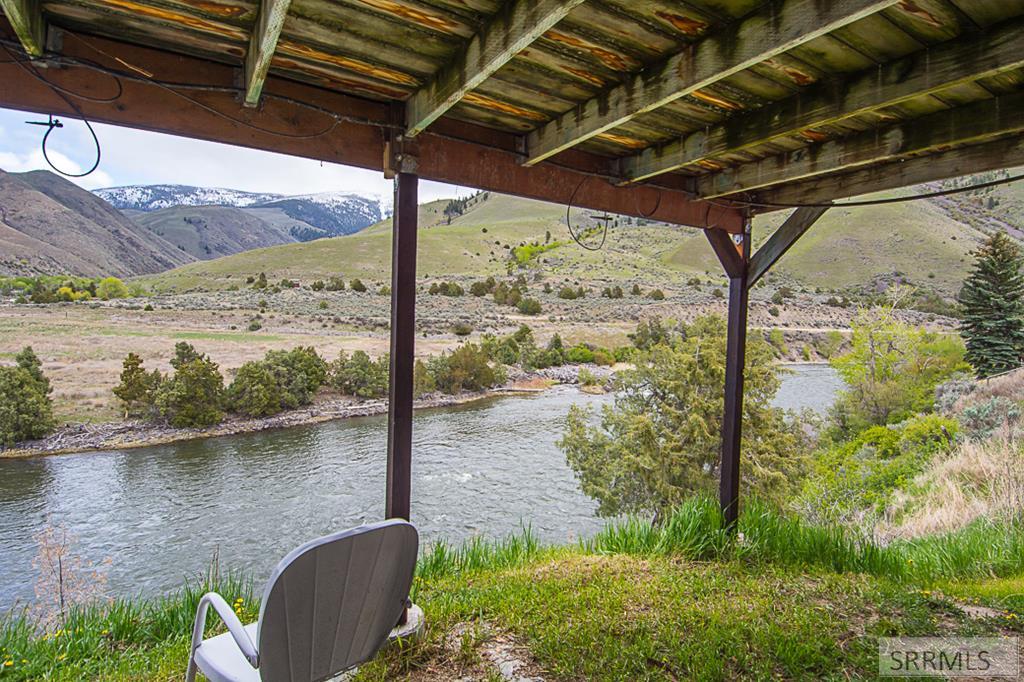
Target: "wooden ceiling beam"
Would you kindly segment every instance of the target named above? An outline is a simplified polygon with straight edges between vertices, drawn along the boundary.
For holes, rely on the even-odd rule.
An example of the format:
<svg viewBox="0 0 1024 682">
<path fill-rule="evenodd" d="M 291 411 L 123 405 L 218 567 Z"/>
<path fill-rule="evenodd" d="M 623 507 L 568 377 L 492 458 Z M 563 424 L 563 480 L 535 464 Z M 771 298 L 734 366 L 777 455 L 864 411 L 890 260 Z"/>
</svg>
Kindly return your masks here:
<svg viewBox="0 0 1024 682">
<path fill-rule="evenodd" d="M 53 83 L 90 98 L 77 101 L 78 111 L 17 64 L 0 62 L 0 107 L 72 117 L 85 116 L 92 122 L 114 124 L 382 171 L 384 164 L 385 132 L 393 123 L 389 105 L 311 86 L 271 75 L 267 80 L 260 108 L 242 109 L 234 86 L 238 69 L 229 65 L 108 39 L 90 37 L 85 41 L 64 41 L 62 54 L 70 59 L 88 60 L 117 71 L 127 71 L 124 63 L 150 74 L 157 80 L 209 85 L 215 90 L 201 94 L 203 107 L 186 104 L 177 94 L 136 77 L 124 78 L 122 95 L 113 103 L 98 101 L 111 94 L 111 76 L 89 68 L 68 66 L 46 74 Z M 614 176 L 614 160 L 574 150 L 558 163 L 529 169 L 520 164 L 518 135 L 445 118 L 416 139 L 420 178 L 563 204 L 570 201 L 577 207 L 696 227 L 713 226 L 732 232 L 742 231 L 745 217 L 741 210 L 692 200 L 692 183 L 683 178 L 668 176 L 658 182 L 635 187 L 617 187 L 605 179 Z M 0 19 L 0 37 L 13 37 Z M 315 109 L 298 106 L 294 102 L 314 103 Z M 324 111 L 334 112 L 340 119 L 334 122 Z"/>
<path fill-rule="evenodd" d="M 469 92 L 477 87 L 562 19 L 585 0 L 515 0 L 504 7 L 480 32 L 476 34 L 454 60 L 441 69 L 430 81 L 410 98 L 406 106 L 406 136 L 416 136 L 458 103 Z"/>
<path fill-rule="evenodd" d="M 631 182 L 641 181 L 728 153 L 738 152 L 880 108 L 892 106 L 912 98 L 1024 66 L 1024 20 L 1015 19 L 983 35 L 942 44 L 859 74 L 845 81 L 818 83 L 785 100 L 750 113 L 737 116 L 720 125 L 693 133 L 658 148 L 650 148 L 622 161 L 623 175 Z"/>
<path fill-rule="evenodd" d="M 529 134 L 526 165 L 533 165 L 586 140 L 616 127 L 639 115 L 670 103 L 745 69 L 894 4 L 898 0 L 776 0 L 747 18 L 737 22 L 627 79 L 622 83 L 583 103 Z"/>
<path fill-rule="evenodd" d="M 786 209 L 792 205 L 825 203 L 840 199 L 864 195 L 968 175 L 1016 167 L 1024 165 L 1024 136 L 1011 139 L 1002 139 L 913 158 L 895 161 L 850 172 L 817 177 L 806 182 L 789 184 L 757 192 L 756 200 L 780 205 L 774 206 L 756 206 L 757 212 L 764 213 Z M 840 208 L 844 205 L 837 202 L 836 207 Z"/>
<path fill-rule="evenodd" d="M 1024 91 L 1019 91 L 927 115 L 884 128 L 875 129 L 737 166 L 720 172 L 697 177 L 697 195 L 701 198 L 714 198 L 802 180 L 816 176 L 856 169 L 861 166 L 938 151 L 945 147 L 980 142 L 996 137 L 1024 131 Z"/>
<path fill-rule="evenodd" d="M 259 12 L 250 40 L 248 52 L 245 61 L 245 89 L 244 104 L 248 107 L 257 107 L 262 92 L 289 8 L 292 0 L 261 0 Z"/>
<path fill-rule="evenodd" d="M 39 57 L 43 55 L 45 44 L 45 24 L 42 13 L 40 0 L 0 0 L 0 7 L 10 23 L 25 52 L 32 57 Z"/>
</svg>

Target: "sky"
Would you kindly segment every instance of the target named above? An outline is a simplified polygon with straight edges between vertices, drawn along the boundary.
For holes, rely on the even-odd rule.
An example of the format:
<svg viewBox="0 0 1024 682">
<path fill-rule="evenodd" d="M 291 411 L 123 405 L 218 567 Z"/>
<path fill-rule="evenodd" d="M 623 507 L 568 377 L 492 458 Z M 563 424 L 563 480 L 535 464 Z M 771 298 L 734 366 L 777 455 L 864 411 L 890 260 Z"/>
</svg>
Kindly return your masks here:
<svg viewBox="0 0 1024 682">
<path fill-rule="evenodd" d="M 291 195 L 335 191 L 351 192 L 390 199 L 393 184 L 378 172 L 273 153 L 102 124 L 93 124 L 102 149 L 101 162 L 96 171 L 84 178 L 67 178 L 87 189 L 140 184 L 179 184 Z M 46 116 L 0 108 L 0 169 L 11 172 L 42 169 L 51 170 L 41 153 L 41 140 L 46 127 L 26 125 L 25 121 L 46 121 Z M 93 164 L 96 152 L 91 136 L 82 121 L 60 117 L 66 127 L 54 130 L 47 143 L 49 158 L 62 170 L 73 173 L 80 172 Z M 421 180 L 419 191 L 420 202 L 470 194 L 468 188 Z"/>
</svg>

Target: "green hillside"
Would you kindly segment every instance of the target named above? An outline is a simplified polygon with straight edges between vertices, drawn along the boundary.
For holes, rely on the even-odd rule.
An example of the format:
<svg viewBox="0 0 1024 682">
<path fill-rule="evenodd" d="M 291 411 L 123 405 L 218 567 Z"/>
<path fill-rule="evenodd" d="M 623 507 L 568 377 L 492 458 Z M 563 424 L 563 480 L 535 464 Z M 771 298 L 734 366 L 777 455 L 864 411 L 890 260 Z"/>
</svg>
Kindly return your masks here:
<svg viewBox="0 0 1024 682">
<path fill-rule="evenodd" d="M 517 246 L 533 243 L 547 246 L 529 258 L 529 267 L 541 270 L 551 278 L 594 282 L 637 281 L 660 286 L 707 273 L 718 277 L 720 269 L 700 231 L 619 217 L 613 219 L 604 249 L 587 251 L 571 241 L 565 221 L 565 206 L 485 193 L 466 201 L 459 216 L 446 199 L 420 206 L 418 275 L 424 279 L 451 276 L 477 277 L 505 274 Z M 830 210 L 784 258 L 772 279 L 813 289 L 872 288 L 877 282 L 903 280 L 952 296 L 957 292 L 970 261 L 969 254 L 989 230 L 1003 228 L 1019 235 L 1014 227 L 1024 221 L 1024 188 L 1008 187 L 996 191 L 941 199 Z M 260 249 L 200 263 L 144 278 L 154 290 L 223 289 L 263 271 L 271 281 L 288 278 L 306 281 L 340 275 L 385 281 L 390 272 L 390 220 L 383 221 L 354 235 Z M 577 233 L 590 231 L 586 242 L 599 242 L 600 216 L 593 211 L 573 210 L 571 220 Z M 786 217 L 785 210 L 755 218 L 755 243 L 762 243 Z"/>
</svg>

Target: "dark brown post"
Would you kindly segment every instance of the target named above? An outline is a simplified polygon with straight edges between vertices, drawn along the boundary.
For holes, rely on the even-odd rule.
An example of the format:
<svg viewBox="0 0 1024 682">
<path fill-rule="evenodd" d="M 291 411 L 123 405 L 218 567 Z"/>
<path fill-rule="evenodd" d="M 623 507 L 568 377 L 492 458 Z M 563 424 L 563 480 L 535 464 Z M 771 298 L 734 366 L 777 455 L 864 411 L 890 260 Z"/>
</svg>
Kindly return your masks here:
<svg viewBox="0 0 1024 682">
<path fill-rule="evenodd" d="M 396 174 L 393 222 L 390 349 L 389 406 L 388 419 L 388 446 L 386 484 L 386 518 L 410 518 L 414 351 L 415 337 L 416 258 L 417 242 L 417 200 L 418 178 L 414 173 L 400 172 Z"/>
<path fill-rule="evenodd" d="M 719 230 L 707 230 L 706 233 L 730 279 L 723 424 L 720 475 L 720 503 L 726 524 L 731 527 L 736 524 L 739 507 L 740 464 L 743 400 L 743 374 L 744 370 L 748 306 L 748 283 L 750 244 L 750 227 L 748 221 L 740 243 L 736 244 L 732 237 Z"/>
</svg>

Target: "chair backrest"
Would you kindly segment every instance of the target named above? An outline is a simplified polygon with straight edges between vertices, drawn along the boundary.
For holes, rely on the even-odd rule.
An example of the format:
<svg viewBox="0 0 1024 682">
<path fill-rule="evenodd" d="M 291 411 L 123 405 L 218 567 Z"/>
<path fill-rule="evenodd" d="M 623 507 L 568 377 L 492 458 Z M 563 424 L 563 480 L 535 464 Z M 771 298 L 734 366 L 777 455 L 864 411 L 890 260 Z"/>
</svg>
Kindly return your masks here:
<svg viewBox="0 0 1024 682">
<path fill-rule="evenodd" d="M 313 682 L 327 678 L 372 658 L 400 618 L 411 586 L 418 550 L 418 533 L 410 523 L 399 520 L 391 520 L 356 528 L 314 540 L 295 549 L 278 564 L 265 589 L 259 617 L 258 640 L 261 679 L 265 682 Z"/>
</svg>

